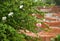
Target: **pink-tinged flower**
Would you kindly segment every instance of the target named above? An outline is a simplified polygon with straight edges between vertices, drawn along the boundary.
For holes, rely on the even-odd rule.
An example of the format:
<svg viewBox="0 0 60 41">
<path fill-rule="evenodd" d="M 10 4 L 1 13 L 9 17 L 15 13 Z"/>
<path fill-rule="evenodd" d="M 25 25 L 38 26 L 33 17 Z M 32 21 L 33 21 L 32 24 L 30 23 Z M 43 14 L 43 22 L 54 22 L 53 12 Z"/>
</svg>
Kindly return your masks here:
<svg viewBox="0 0 60 41">
<path fill-rule="evenodd" d="M 41 23 L 37 23 L 36 25 L 37 27 L 41 27 L 43 25 Z"/>
</svg>

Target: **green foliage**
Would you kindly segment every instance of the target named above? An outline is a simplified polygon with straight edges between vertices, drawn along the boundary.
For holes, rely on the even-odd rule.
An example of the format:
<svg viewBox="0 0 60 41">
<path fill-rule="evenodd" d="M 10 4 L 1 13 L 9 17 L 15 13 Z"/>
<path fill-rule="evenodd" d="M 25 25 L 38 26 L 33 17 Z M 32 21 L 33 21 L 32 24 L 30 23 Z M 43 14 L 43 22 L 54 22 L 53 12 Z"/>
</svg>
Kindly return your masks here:
<svg viewBox="0 0 60 41">
<path fill-rule="evenodd" d="M 58 41 L 60 41 L 60 35 L 58 35 L 57 40 Z"/>
<path fill-rule="evenodd" d="M 56 35 L 58 36 L 54 38 L 53 37 L 51 41 L 60 41 L 60 34 L 58 35 Z"/>
<path fill-rule="evenodd" d="M 24 36 L 20 34 L 17 33 L 15 29 L 8 25 L 0 23 L 0 41 L 24 41 L 23 38 L 24 40 Z"/>
<path fill-rule="evenodd" d="M 16 30 L 12 27 L 6 24 L 4 24 L 0 23 L 0 41 L 38 41 L 38 38 L 35 38 L 27 36 L 24 34 L 18 34 Z"/>
<path fill-rule="evenodd" d="M 27 41 L 42 41 L 38 38 L 28 37 L 29 36 L 26 37 Z"/>
<path fill-rule="evenodd" d="M 35 24 L 37 23 L 35 17 L 31 15 L 34 13 L 39 13 L 40 15 L 40 13 L 37 9 L 36 11 L 38 5 L 39 7 L 39 5 L 42 6 L 46 5 L 39 0 L 35 1 L 36 0 L 0 0 L 0 34 L 1 32 L 0 37 L 0 41 L 27 41 L 29 40 L 25 40 L 25 38 L 26 36 L 22 34 L 18 34 L 16 31 L 16 30 L 21 29 L 26 29 L 31 31 L 36 32 L 35 28 L 36 28 Z M 29 39 L 33 39 L 31 38 L 29 37 Z M 36 41 L 38 40 L 34 40 L 32 41 Z M 3 24 L 2 25 L 2 23 L 3 23 Z M 27 38 L 28 38 L 28 37 L 27 36 Z M 34 39 L 35 39 L 35 38 L 34 37 Z"/>
<path fill-rule="evenodd" d="M 54 0 L 56 3 L 56 5 L 60 5 L 60 0 Z"/>
<path fill-rule="evenodd" d="M 55 4 L 55 1 L 53 0 L 46 0 L 46 3 L 50 5 L 51 4 Z"/>
<path fill-rule="evenodd" d="M 35 25 L 36 21 L 32 15 L 31 17 L 31 14 L 36 13 L 38 12 L 35 10 L 36 6 L 39 6 L 41 3 L 41 6 L 45 4 L 42 4 L 42 2 L 38 0 L 35 2 L 35 0 L 0 0 L 0 21 L 5 23 L 8 24 L 16 29 L 27 29 L 31 31 L 34 31 L 34 29 L 36 26 Z M 2 21 L 2 17 L 6 17 L 6 20 Z M 9 16 L 9 13 L 11 13 L 12 12 L 14 14 Z M 21 6 L 23 7 L 20 7 Z"/>
<path fill-rule="evenodd" d="M 60 34 L 58 35 L 57 36 L 55 40 L 56 41 L 60 41 Z"/>
</svg>

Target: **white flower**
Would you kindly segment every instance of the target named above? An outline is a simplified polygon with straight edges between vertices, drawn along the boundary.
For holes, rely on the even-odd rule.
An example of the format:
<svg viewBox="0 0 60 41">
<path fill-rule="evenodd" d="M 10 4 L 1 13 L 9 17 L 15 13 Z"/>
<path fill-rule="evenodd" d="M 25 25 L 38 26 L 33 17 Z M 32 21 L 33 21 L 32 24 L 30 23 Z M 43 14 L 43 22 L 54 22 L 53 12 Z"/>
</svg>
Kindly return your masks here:
<svg viewBox="0 0 60 41">
<path fill-rule="evenodd" d="M 3 22 L 5 20 L 6 20 L 7 17 L 2 17 Z"/>
<path fill-rule="evenodd" d="M 20 5 L 19 9 L 20 7 L 20 9 L 23 8 L 23 5 Z"/>
<path fill-rule="evenodd" d="M 13 14 L 13 12 L 11 12 L 7 15 L 10 16 L 14 15 Z"/>
<path fill-rule="evenodd" d="M 46 19 L 43 19 L 43 21 L 46 21 Z"/>
<path fill-rule="evenodd" d="M 45 6 L 42 7 L 45 8 Z"/>
<path fill-rule="evenodd" d="M 29 32 L 27 29 L 26 32 Z"/>
<path fill-rule="evenodd" d="M 33 1 L 36 2 L 37 2 L 37 0 Z"/>
<path fill-rule="evenodd" d="M 54 38 L 49 39 L 52 41 L 55 41 Z"/>
<path fill-rule="evenodd" d="M 35 16 L 34 12 L 32 15 L 33 16 Z"/>
</svg>

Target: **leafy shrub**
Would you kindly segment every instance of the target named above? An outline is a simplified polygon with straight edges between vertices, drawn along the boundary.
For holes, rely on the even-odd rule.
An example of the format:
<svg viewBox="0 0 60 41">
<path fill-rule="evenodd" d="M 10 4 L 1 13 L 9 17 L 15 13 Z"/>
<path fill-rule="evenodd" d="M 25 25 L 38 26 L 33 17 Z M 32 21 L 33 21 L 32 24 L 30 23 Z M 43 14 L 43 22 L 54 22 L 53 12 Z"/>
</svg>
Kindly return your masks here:
<svg viewBox="0 0 60 41">
<path fill-rule="evenodd" d="M 55 1 L 53 0 L 46 0 L 46 3 L 49 4 L 55 4 Z"/>
<path fill-rule="evenodd" d="M 60 41 L 60 34 L 58 35 L 56 35 L 58 36 L 54 38 L 53 37 L 51 41 Z"/>
<path fill-rule="evenodd" d="M 54 0 L 56 3 L 56 5 L 60 5 L 60 0 Z"/>
<path fill-rule="evenodd" d="M 0 21 L 5 23 L 15 28 L 16 29 L 27 29 L 31 31 L 35 31 L 33 30 L 37 27 L 35 25 L 36 21 L 34 17 L 32 16 L 31 15 L 31 14 L 36 13 L 38 13 L 35 8 L 37 8 L 35 7 L 41 5 L 39 4 L 43 5 L 41 1 L 37 0 L 36 2 L 33 0 L 0 0 Z M 40 2 L 41 2 L 41 3 L 40 4 Z"/>
<path fill-rule="evenodd" d="M 17 33 L 15 29 L 8 25 L 0 23 L 0 41 L 25 41 L 23 35 Z"/>
<path fill-rule="evenodd" d="M 60 41 L 60 35 L 57 35 L 56 39 L 54 40 L 56 41 Z"/>
</svg>

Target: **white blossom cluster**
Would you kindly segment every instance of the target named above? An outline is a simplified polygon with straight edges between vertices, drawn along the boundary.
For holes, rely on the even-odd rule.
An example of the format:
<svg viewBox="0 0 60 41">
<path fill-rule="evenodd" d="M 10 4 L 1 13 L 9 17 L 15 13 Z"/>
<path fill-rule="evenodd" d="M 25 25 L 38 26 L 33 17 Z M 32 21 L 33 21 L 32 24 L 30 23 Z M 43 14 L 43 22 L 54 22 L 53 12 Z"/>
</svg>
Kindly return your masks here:
<svg viewBox="0 0 60 41">
<path fill-rule="evenodd" d="M 4 21 L 8 18 L 5 16 L 1 18 L 3 19 L 2 20 Z M 7 15 L 10 16 L 11 16 L 15 13 L 11 12 Z"/>
<path fill-rule="evenodd" d="M 11 12 L 8 14 L 9 17 L 13 15 L 15 13 Z M 8 18 L 5 16 L 1 18 L 3 19 L 2 20 L 4 21 Z M 22 6 L 21 4 L 19 8 L 22 9 L 23 8 L 23 4 Z"/>
</svg>

